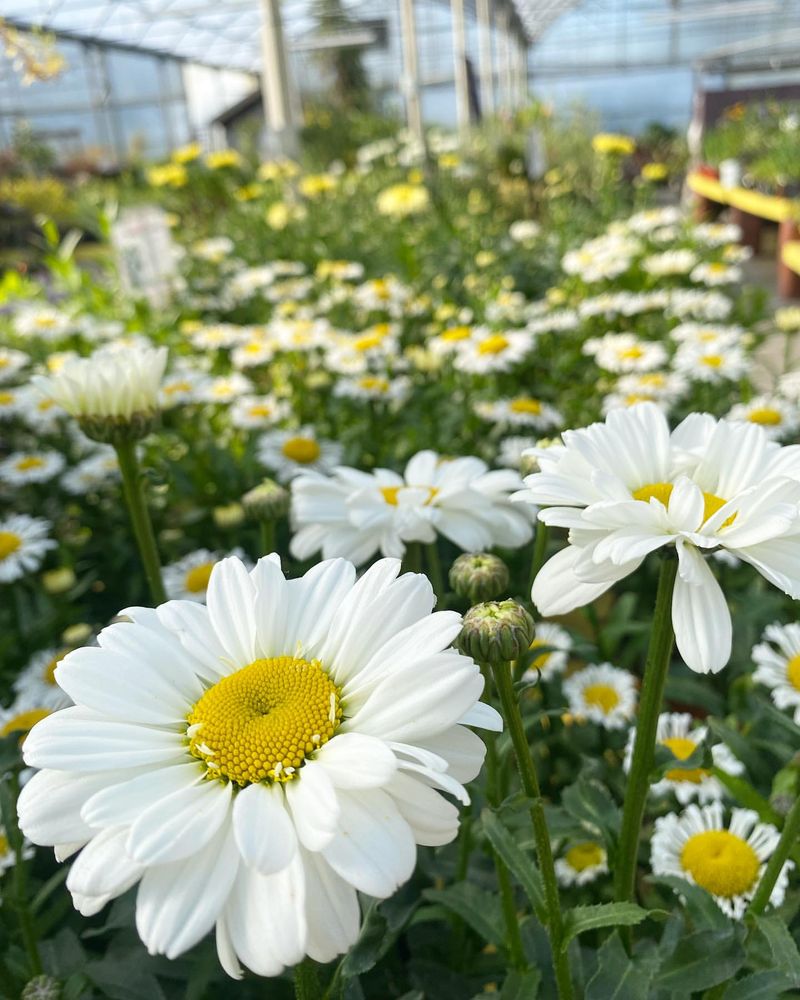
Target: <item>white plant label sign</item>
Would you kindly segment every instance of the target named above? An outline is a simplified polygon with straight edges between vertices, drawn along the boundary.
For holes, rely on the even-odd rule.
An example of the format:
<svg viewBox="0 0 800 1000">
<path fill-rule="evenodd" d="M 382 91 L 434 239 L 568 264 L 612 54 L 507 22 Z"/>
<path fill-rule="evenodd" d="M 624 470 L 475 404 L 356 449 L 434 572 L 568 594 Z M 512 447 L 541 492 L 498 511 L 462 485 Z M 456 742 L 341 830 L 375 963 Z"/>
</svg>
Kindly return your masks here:
<svg viewBox="0 0 800 1000">
<path fill-rule="evenodd" d="M 112 227 L 111 240 L 115 249 L 119 274 L 124 289 L 132 296 L 144 296 L 153 307 L 163 307 L 168 302 L 176 276 L 177 254 L 167 221 L 166 213 L 158 206 L 141 206 L 123 210 Z"/>
</svg>

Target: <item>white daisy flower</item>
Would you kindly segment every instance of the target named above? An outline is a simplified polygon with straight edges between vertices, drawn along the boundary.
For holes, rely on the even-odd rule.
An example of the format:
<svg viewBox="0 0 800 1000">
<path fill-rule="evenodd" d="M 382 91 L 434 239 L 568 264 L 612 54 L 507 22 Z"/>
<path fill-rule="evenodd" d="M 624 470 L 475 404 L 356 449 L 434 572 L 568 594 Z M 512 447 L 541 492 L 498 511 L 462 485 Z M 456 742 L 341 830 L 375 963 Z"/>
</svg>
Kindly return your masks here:
<svg viewBox="0 0 800 1000">
<path fill-rule="evenodd" d="M 483 337 L 460 341 L 454 360 L 455 369 L 472 374 L 510 371 L 530 353 L 534 344 L 534 337 L 527 329 L 501 332 L 489 332 Z"/>
<path fill-rule="evenodd" d="M 108 346 L 95 351 L 90 357 L 68 360 L 57 372 L 48 376 L 34 376 L 32 380 L 42 394 L 56 401 L 66 411 L 76 418 L 105 418 L 129 421 L 136 416 L 157 413 L 159 388 L 167 362 L 167 347 L 154 348 L 150 346 L 123 348 Z"/>
<path fill-rule="evenodd" d="M 201 398 L 201 391 L 208 378 L 204 372 L 182 367 L 164 378 L 160 390 L 160 404 L 163 409 L 169 409 L 178 405 L 199 402 Z"/>
<path fill-rule="evenodd" d="M 756 396 L 748 403 L 741 403 L 734 405 L 727 415 L 728 420 L 754 423 L 762 427 L 767 437 L 773 440 L 785 438 L 794 435 L 800 426 L 800 412 L 797 405 L 775 396 Z"/>
<path fill-rule="evenodd" d="M 567 631 L 557 624 L 548 622 L 538 622 L 535 627 L 535 635 L 529 650 L 535 655 L 524 674 L 526 680 L 537 682 L 539 680 L 549 681 L 566 669 L 572 645 L 571 637 Z"/>
<path fill-rule="evenodd" d="M 666 311 L 668 316 L 673 316 L 680 319 L 686 319 L 691 318 L 710 322 L 723 321 L 728 317 L 733 307 L 731 300 L 725 295 L 716 291 L 707 291 L 696 289 L 677 288 L 669 290 L 669 297 Z"/>
<path fill-rule="evenodd" d="M 227 323 L 220 323 L 200 327 L 191 331 L 189 339 L 192 345 L 199 350 L 215 350 L 225 348 L 230 348 L 249 340 L 249 328 Z"/>
<path fill-rule="evenodd" d="M 702 768 L 683 768 L 679 766 L 665 772 L 663 779 L 651 785 L 651 794 L 658 796 L 674 792 L 679 802 L 684 806 L 696 798 L 701 804 L 720 799 L 728 795 L 725 787 L 709 770 Z M 707 727 L 695 724 L 691 715 L 687 713 L 662 713 L 658 718 L 656 739 L 658 743 L 667 747 L 678 761 L 686 761 L 706 739 L 708 732 Z M 737 775 L 744 773 L 744 766 L 724 744 L 718 743 L 710 747 L 713 765 L 728 774 Z M 629 731 L 624 760 L 624 771 L 629 772 L 636 732 L 635 726 Z"/>
<path fill-rule="evenodd" d="M 575 716 L 588 719 L 609 730 L 626 728 L 635 712 L 637 700 L 635 676 L 627 671 L 604 663 L 597 665 L 591 665 L 570 675 L 563 681 L 563 691 L 568 701 L 569 711 Z"/>
<path fill-rule="evenodd" d="M 60 453 L 53 451 L 41 451 L 39 452 L 15 452 L 0 462 L 0 481 L 19 486 L 47 482 L 59 474 L 65 465 L 65 459 Z"/>
<path fill-rule="evenodd" d="M 676 547 L 679 566 L 671 608 L 678 650 L 689 667 L 699 672 L 718 671 L 728 662 L 731 649 L 731 620 L 725 596 L 702 554 L 718 547 L 749 563 L 775 586 L 795 599 L 800 597 L 800 455 L 769 440 L 758 425 L 717 421 L 708 414 L 692 414 L 671 433 L 665 417 L 654 404 L 643 403 L 628 409 L 611 411 L 604 423 L 562 434 L 564 444 L 537 452 L 540 471 L 524 480 L 528 489 L 514 497 L 544 508 L 538 515 L 544 523 L 569 529 L 569 545 L 544 565 L 533 586 L 532 599 L 544 616 L 559 615 L 589 603 L 640 566 L 647 554 L 667 545 Z"/>
<path fill-rule="evenodd" d="M 9 583 L 39 568 L 47 551 L 56 547 L 56 542 L 47 537 L 51 527 L 50 523 L 44 519 L 31 517 L 25 514 L 13 514 L 0 519 L 0 583 Z"/>
<path fill-rule="evenodd" d="M 676 876 L 709 892 L 721 910 L 730 918 L 741 919 L 760 882 L 769 859 L 781 837 L 774 826 L 759 822 L 757 813 L 751 810 L 733 808 L 728 826 L 724 822 L 723 806 L 719 801 L 703 806 L 691 805 L 681 814 L 670 814 L 656 819 L 651 846 L 651 864 L 654 874 Z M 790 860 L 783 867 L 769 900 L 771 905 L 779 906 L 784 899 L 789 873 L 794 866 Z"/>
<path fill-rule="evenodd" d="M 511 427 L 530 427 L 538 431 L 545 431 L 561 427 L 564 420 L 563 416 L 556 408 L 545 402 L 529 396 L 512 397 L 490 401 L 479 401 L 474 404 L 474 412 L 483 419 L 499 425 L 507 425 Z"/>
<path fill-rule="evenodd" d="M 643 210 L 629 217 L 626 221 L 626 227 L 632 232 L 646 235 L 654 230 L 667 226 L 677 225 L 682 219 L 681 209 L 676 206 L 666 206 L 662 207 Z"/>
<path fill-rule="evenodd" d="M 473 457 L 446 459 L 431 451 L 421 451 L 410 459 L 402 475 L 383 468 L 370 473 L 344 467 L 337 468 L 330 479 L 318 476 L 301 476 L 292 482 L 292 521 L 295 531 L 290 551 L 302 560 L 321 550 L 325 559 L 332 553 L 346 556 L 359 566 L 378 552 L 401 558 L 409 542 L 433 543 L 439 533 L 465 552 L 486 551 L 496 546 L 519 548 L 532 538 L 532 517 L 517 518 L 519 508 L 509 502 L 510 493 L 521 480 L 512 470 L 489 470 L 485 462 Z"/>
<path fill-rule="evenodd" d="M 29 362 L 29 357 L 25 352 L 5 347 L 0 346 L 0 385 L 4 384 L 15 379 L 17 375 Z"/>
<path fill-rule="evenodd" d="M 742 278 L 742 271 L 740 267 L 724 262 L 706 262 L 698 264 L 691 272 L 690 279 L 696 283 L 701 283 L 709 287 L 722 286 L 740 282 Z"/>
<path fill-rule="evenodd" d="M 235 427 L 246 429 L 265 428 L 273 425 L 288 416 L 290 412 L 290 407 L 288 401 L 279 399 L 273 395 L 269 394 L 260 396 L 254 395 L 243 396 L 233 402 L 228 412 L 230 421 Z"/>
<path fill-rule="evenodd" d="M 205 604 L 207 592 L 212 571 L 217 564 L 225 557 L 223 553 L 215 552 L 201 548 L 162 568 L 164 587 L 168 600 L 187 600 Z M 234 549 L 229 555 L 245 562 L 246 568 L 250 567 L 241 549 Z"/>
<path fill-rule="evenodd" d="M 566 850 L 563 855 L 555 860 L 555 871 L 559 884 L 564 887 L 569 887 L 575 885 L 583 886 L 592 882 L 602 875 L 608 873 L 607 853 L 604 847 L 596 841 L 581 841 Z"/>
<path fill-rule="evenodd" d="M 398 561 L 381 560 L 355 582 L 355 568 L 342 560 L 318 564 L 300 580 L 286 581 L 275 556 L 262 558 L 250 574 L 236 558 L 221 561 L 212 572 L 207 607 L 182 601 L 124 611 L 133 622 L 114 624 L 99 633 L 99 648 L 72 651 L 57 668 L 57 681 L 77 704 L 38 723 L 24 742 L 25 763 L 42 769 L 24 786 L 18 805 L 21 829 L 36 844 L 53 845 L 61 859 L 81 850 L 66 880 L 77 909 L 89 916 L 138 882 L 135 925 L 149 952 L 173 958 L 193 947 L 215 926 L 219 959 L 230 976 L 241 976 L 241 963 L 257 974 L 273 976 L 307 956 L 324 964 L 349 949 L 359 934 L 358 892 L 385 899 L 413 874 L 417 844 L 443 845 L 457 836 L 459 811 L 440 792 L 468 801 L 463 783 L 478 774 L 484 755 L 484 743 L 464 725 L 501 728 L 498 713 L 479 701 L 484 682 L 476 663 L 449 647 L 461 628 L 460 614 L 431 612 L 435 599 L 429 582 L 419 575 L 399 576 Z"/>
<path fill-rule="evenodd" d="M 584 343 L 582 350 L 585 355 L 592 356 L 599 367 L 614 373 L 647 372 L 660 368 L 667 361 L 667 353 L 662 343 L 643 340 L 632 333 L 608 333 L 600 338 L 591 338 Z"/>
<path fill-rule="evenodd" d="M 740 225 L 729 223 L 702 223 L 692 227 L 691 234 L 693 239 L 709 247 L 719 247 L 728 244 L 735 244 L 741 242 L 742 232 Z"/>
<path fill-rule="evenodd" d="M 410 290 L 391 274 L 381 278 L 373 279 L 360 284 L 353 289 L 352 296 L 355 305 L 366 312 L 385 312 L 396 319 L 402 316 L 404 303 L 412 296 Z"/>
<path fill-rule="evenodd" d="M 717 383 L 738 379 L 748 371 L 750 363 L 742 348 L 738 346 L 721 346 L 686 342 L 679 347 L 673 360 L 675 370 L 690 380 L 711 383 Z"/>
<path fill-rule="evenodd" d="M 343 449 L 341 445 L 337 442 L 320 439 L 312 427 L 308 426 L 295 430 L 274 430 L 261 436 L 258 443 L 258 460 L 275 474 L 276 478 L 285 483 L 301 472 L 313 471 L 327 473 L 340 461 Z"/>
<path fill-rule="evenodd" d="M 17 312 L 13 319 L 14 332 L 21 337 L 48 340 L 56 340 L 73 332 L 75 328 L 75 322 L 72 317 L 57 308 L 47 305 L 26 305 Z"/>
<path fill-rule="evenodd" d="M 23 404 L 23 390 L 18 387 L 0 386 L 0 421 L 6 420 L 10 420 L 16 417 L 19 410 Z"/>
<path fill-rule="evenodd" d="M 49 433 L 57 430 L 60 421 L 66 418 L 64 411 L 54 399 L 42 393 L 36 385 L 29 385 L 19 391 L 17 414 L 28 427 L 40 433 Z"/>
<path fill-rule="evenodd" d="M 38 651 L 31 657 L 26 666 L 14 680 L 13 687 L 20 703 L 36 705 L 51 711 L 59 710 L 72 704 L 71 698 L 57 685 L 55 678 L 55 668 L 69 650 L 62 648 L 52 648 Z"/>
<path fill-rule="evenodd" d="M 100 450 L 84 459 L 75 466 L 64 473 L 61 478 L 61 485 L 70 495 L 81 496 L 93 492 L 100 488 L 116 482 L 120 478 L 119 464 L 113 448 L 109 447 Z"/>
<path fill-rule="evenodd" d="M 218 237 L 211 237 L 199 240 L 192 244 L 190 250 L 192 255 L 198 259 L 212 263 L 219 263 L 233 252 L 234 248 L 234 242 L 228 237 L 220 236 Z"/>
<path fill-rule="evenodd" d="M 697 255 L 689 249 L 675 249 L 647 257 L 642 262 L 642 268 L 650 275 L 656 277 L 664 277 L 684 275 L 689 274 L 697 263 Z"/>
<path fill-rule="evenodd" d="M 525 436 L 512 436 L 504 438 L 499 442 L 497 455 L 495 460 L 498 465 L 516 470 L 520 470 L 525 453 L 535 447 L 539 439 Z"/>
<path fill-rule="evenodd" d="M 524 244 L 531 244 L 541 235 L 541 225 L 534 220 L 524 219 L 520 219 L 513 222 L 509 228 L 509 236 L 514 242 Z"/>
<path fill-rule="evenodd" d="M 255 367 L 266 364 L 275 356 L 276 346 L 274 342 L 263 335 L 252 338 L 234 348 L 231 355 L 231 362 L 234 368 L 243 369 Z"/>
<path fill-rule="evenodd" d="M 765 641 L 756 645 L 752 651 L 752 657 L 758 666 L 753 675 L 753 680 L 768 687 L 774 704 L 780 709 L 792 709 L 794 713 L 794 721 L 800 725 L 800 624 L 792 623 L 784 625 L 774 623 L 766 628 L 762 637 Z"/>
<path fill-rule="evenodd" d="M 253 391 L 253 384 L 250 379 L 238 372 L 207 379 L 198 389 L 197 396 L 203 402 L 214 404 L 225 404 Z"/>
<path fill-rule="evenodd" d="M 407 399 L 411 391 L 411 385 L 410 380 L 401 376 L 391 378 L 372 374 L 367 374 L 351 378 L 343 379 L 335 385 L 334 396 L 359 400 L 368 400 L 399 403 Z"/>
<path fill-rule="evenodd" d="M 669 337 L 681 344 L 691 344 L 709 349 L 713 348 L 721 352 L 730 347 L 741 345 L 746 331 L 741 327 L 735 326 L 701 323 L 691 321 L 682 323 L 670 330 Z"/>
</svg>

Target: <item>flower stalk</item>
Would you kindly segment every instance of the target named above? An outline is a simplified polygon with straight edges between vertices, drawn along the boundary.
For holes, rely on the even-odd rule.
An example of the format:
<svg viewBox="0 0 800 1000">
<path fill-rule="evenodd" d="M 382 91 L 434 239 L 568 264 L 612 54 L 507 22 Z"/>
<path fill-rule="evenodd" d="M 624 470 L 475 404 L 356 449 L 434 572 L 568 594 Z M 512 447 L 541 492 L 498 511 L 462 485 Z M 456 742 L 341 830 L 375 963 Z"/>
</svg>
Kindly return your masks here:
<svg viewBox="0 0 800 1000">
<path fill-rule="evenodd" d="M 678 568 L 677 558 L 667 556 L 662 560 L 651 633 L 642 686 L 634 747 L 625 795 L 621 831 L 615 873 L 615 898 L 619 901 L 631 901 L 634 896 L 639 843 L 646 800 L 649 789 L 649 778 L 654 762 L 657 725 L 674 642 L 671 614 L 672 597 Z"/>
<path fill-rule="evenodd" d="M 747 911 L 748 916 L 757 916 L 762 914 L 768 903 L 777 880 L 790 853 L 800 838 L 800 796 L 798 796 L 786 817 L 778 844 L 770 858 L 760 882 Z"/>
<path fill-rule="evenodd" d="M 141 472 L 136 454 L 136 442 L 132 440 L 125 440 L 114 443 L 121 474 L 124 494 L 141 559 L 152 598 L 156 607 L 167 600 L 161 575 L 160 562 L 151 520 L 148 511 L 143 489 Z"/>
<path fill-rule="evenodd" d="M 294 987 L 296 1000 L 319 1000 L 321 993 L 319 978 L 315 963 L 310 958 L 306 958 L 294 968 Z"/>
</svg>

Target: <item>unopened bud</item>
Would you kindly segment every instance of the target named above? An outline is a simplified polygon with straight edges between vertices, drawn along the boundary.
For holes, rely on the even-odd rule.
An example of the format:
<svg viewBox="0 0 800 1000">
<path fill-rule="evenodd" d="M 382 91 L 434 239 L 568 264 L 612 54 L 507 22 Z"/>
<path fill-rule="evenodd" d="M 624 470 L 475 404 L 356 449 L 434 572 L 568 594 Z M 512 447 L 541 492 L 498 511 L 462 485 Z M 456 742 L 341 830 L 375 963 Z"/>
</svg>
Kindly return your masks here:
<svg viewBox="0 0 800 1000">
<path fill-rule="evenodd" d="M 48 975 L 39 975 L 28 981 L 21 993 L 21 1000 L 58 1000 L 61 996 L 61 986 L 58 980 Z"/>
<path fill-rule="evenodd" d="M 44 572 L 42 576 L 42 581 L 45 591 L 52 595 L 56 595 L 61 594 L 69 590 L 75 585 L 76 579 L 75 574 L 71 567 L 61 567 L 56 569 Z"/>
<path fill-rule="evenodd" d="M 120 417 L 101 415 L 80 416 L 78 420 L 80 428 L 86 436 L 97 442 L 114 445 L 119 445 L 127 442 L 140 440 L 158 428 L 160 421 L 160 413 L 156 411 L 142 411 L 133 413 L 128 417 Z"/>
<path fill-rule="evenodd" d="M 75 647 L 83 644 L 93 634 L 93 629 L 91 625 L 87 623 L 78 623 L 65 629 L 62 635 L 62 640 L 67 646 Z"/>
<path fill-rule="evenodd" d="M 244 494 L 242 501 L 246 513 L 249 518 L 259 521 L 274 521 L 285 517 L 289 510 L 290 498 L 289 491 L 278 483 L 266 477 L 261 483 Z"/>
<path fill-rule="evenodd" d="M 795 796 L 787 793 L 777 793 L 772 795 L 769 800 L 769 804 L 776 813 L 781 816 L 787 816 L 795 802 Z"/>
<path fill-rule="evenodd" d="M 466 599 L 472 604 L 487 601 L 497 597 L 507 589 L 509 582 L 509 571 L 502 559 L 490 553 L 466 553 L 459 556 L 452 565 L 449 574 L 450 585 L 458 596 Z"/>
<path fill-rule="evenodd" d="M 511 599 L 500 602 L 492 602 L 479 604 L 470 609 L 464 617 L 462 629 L 457 641 L 460 649 L 477 661 L 491 664 L 518 659 L 528 650 L 535 634 L 534 622 L 530 614 L 519 604 Z"/>
<path fill-rule="evenodd" d="M 243 522 L 245 515 L 244 509 L 240 503 L 235 502 L 226 505 L 218 506 L 213 509 L 213 520 L 217 527 L 224 528 L 229 528 L 238 526 Z"/>
</svg>

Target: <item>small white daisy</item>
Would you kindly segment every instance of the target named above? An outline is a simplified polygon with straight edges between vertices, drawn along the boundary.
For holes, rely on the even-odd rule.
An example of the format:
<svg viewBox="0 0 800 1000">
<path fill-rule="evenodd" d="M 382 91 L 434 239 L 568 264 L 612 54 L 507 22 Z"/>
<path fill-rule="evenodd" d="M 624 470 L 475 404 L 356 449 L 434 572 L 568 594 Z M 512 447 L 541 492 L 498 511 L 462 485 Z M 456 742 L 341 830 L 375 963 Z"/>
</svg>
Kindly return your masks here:
<svg viewBox="0 0 800 1000">
<path fill-rule="evenodd" d="M 22 405 L 23 397 L 23 390 L 17 387 L 4 386 L 0 388 L 0 421 L 12 419 L 16 417 L 19 410 Z"/>
<path fill-rule="evenodd" d="M 267 468 L 271 470 L 280 481 L 285 482 L 302 472 L 311 471 L 327 473 L 340 461 L 343 449 L 339 443 L 320 439 L 312 427 L 308 426 L 295 430 L 278 430 L 269 432 L 261 436 L 258 443 L 258 460 Z"/>
<path fill-rule="evenodd" d="M 593 841 L 584 841 L 576 843 L 565 851 L 563 855 L 555 860 L 555 870 L 558 881 L 561 886 L 568 887 L 575 885 L 581 886 L 592 882 L 602 875 L 608 873 L 607 856 L 606 850 L 600 843 Z"/>
<path fill-rule="evenodd" d="M 647 372 L 660 368 L 667 361 L 667 352 L 661 343 L 643 340 L 632 333 L 609 333 L 600 338 L 591 338 L 584 343 L 582 351 L 585 355 L 592 356 L 599 367 L 612 373 Z"/>
<path fill-rule="evenodd" d="M 563 690 L 568 702 L 571 714 L 595 722 L 608 729 L 622 729 L 628 724 L 635 710 L 637 698 L 634 674 L 606 663 L 591 665 L 569 676 L 563 683 Z"/>
<path fill-rule="evenodd" d="M 47 537 L 51 526 L 48 521 L 23 514 L 13 514 L 0 520 L 0 583 L 8 583 L 39 568 L 47 551 L 56 546 L 55 542 Z"/>
<path fill-rule="evenodd" d="M 742 278 L 742 270 L 737 266 L 723 262 L 703 262 L 692 269 L 690 279 L 696 283 L 701 283 L 709 287 L 721 286 L 740 282 Z"/>
<path fill-rule="evenodd" d="M 539 439 L 526 436 L 511 436 L 503 439 L 499 442 L 498 453 L 495 460 L 496 464 L 519 471 L 522 465 L 523 457 L 526 452 L 535 447 Z"/>
<path fill-rule="evenodd" d="M 530 651 L 535 655 L 525 672 L 524 679 L 535 681 L 542 680 L 549 681 L 557 674 L 563 673 L 567 665 L 572 644 L 571 637 L 567 631 L 554 623 L 546 622 L 538 622 L 535 627 L 535 636 L 530 645 Z"/>
<path fill-rule="evenodd" d="M 69 706 L 73 703 L 67 694 L 55 682 L 55 669 L 62 658 L 69 652 L 69 648 L 49 648 L 36 653 L 31 657 L 26 666 L 14 680 L 13 687 L 20 703 L 37 705 L 53 711 Z"/>
<path fill-rule="evenodd" d="M 120 478 L 118 460 L 112 447 L 104 447 L 92 454 L 64 473 L 61 478 L 61 485 L 65 491 L 75 496 L 82 496 L 114 483 Z"/>
<path fill-rule="evenodd" d="M 373 374 L 364 374 L 359 376 L 343 379 L 335 386 L 334 395 L 338 397 L 355 399 L 363 401 L 367 400 L 399 403 L 408 398 L 411 390 L 411 385 L 408 379 L 401 376 L 392 378 Z"/>
<path fill-rule="evenodd" d="M 767 626 L 762 637 L 765 641 L 756 645 L 752 651 L 753 659 L 758 666 L 753 675 L 755 681 L 768 687 L 774 704 L 781 710 L 789 708 L 794 710 L 794 721 L 800 725 L 800 623 L 791 623 L 784 625 L 775 623 Z"/>
<path fill-rule="evenodd" d="M 53 451 L 41 451 L 39 452 L 14 452 L 0 463 L 0 480 L 15 485 L 21 486 L 30 484 L 47 482 L 59 474 L 65 465 L 64 457 L 60 453 Z"/>
<path fill-rule="evenodd" d="M 265 395 L 251 395 L 243 396 L 234 401 L 229 411 L 229 417 L 233 426 L 243 429 L 265 428 L 273 425 L 289 415 L 290 408 L 287 401 L 279 399 L 271 394 Z"/>
<path fill-rule="evenodd" d="M 474 406 L 475 413 L 481 418 L 501 426 L 506 425 L 514 427 L 529 427 L 539 431 L 551 430 L 562 426 L 564 421 L 562 414 L 554 407 L 536 398 L 521 395 L 516 397 L 487 401 L 478 401 Z"/>
<path fill-rule="evenodd" d="M 199 388 L 198 395 L 199 399 L 208 403 L 219 404 L 228 403 L 240 397 L 253 391 L 253 383 L 245 376 L 238 372 L 234 372 L 230 374 L 209 379 Z"/>
<path fill-rule="evenodd" d="M 767 437 L 773 440 L 779 440 L 794 434 L 800 425 L 800 413 L 798 406 L 776 396 L 757 396 L 748 403 L 741 403 L 734 405 L 727 415 L 727 419 L 734 421 L 742 421 L 757 424 L 762 427 Z"/>
<path fill-rule="evenodd" d="M 693 251 L 686 249 L 668 250 L 660 254 L 649 256 L 643 260 L 642 267 L 647 273 L 655 277 L 662 277 L 677 276 L 689 274 L 697 263 L 697 256 Z"/>
<path fill-rule="evenodd" d="M 763 876 L 766 865 L 781 836 L 774 826 L 759 822 L 757 813 L 751 810 L 733 808 L 728 826 L 724 822 L 723 806 L 719 801 L 703 806 L 691 805 L 680 815 L 672 813 L 657 819 L 651 845 L 651 864 L 654 874 L 676 876 L 707 891 L 725 914 L 735 919 L 741 919 Z M 769 900 L 771 905 L 778 906 L 783 901 L 793 863 L 788 861 L 783 867 Z"/>
<path fill-rule="evenodd" d="M 162 573 L 165 591 L 169 600 L 187 600 L 205 604 L 209 582 L 213 568 L 225 555 L 219 552 L 213 552 L 205 548 L 201 548 L 170 564 L 163 566 Z M 241 549 L 235 549 L 229 555 L 243 560 L 246 566 L 250 568 Z"/>
<path fill-rule="evenodd" d="M 716 383 L 738 379 L 747 372 L 749 365 L 748 359 L 741 348 L 737 346 L 727 346 L 723 348 L 686 342 L 678 349 L 673 362 L 676 371 L 694 381 Z"/>
<path fill-rule="evenodd" d="M 527 329 L 501 332 L 490 332 L 481 338 L 470 339 L 460 342 L 453 364 L 458 370 L 473 374 L 480 374 L 499 371 L 509 371 L 521 362 L 532 350 L 535 338 Z"/>
<path fill-rule="evenodd" d="M 723 798 L 727 794 L 724 786 L 709 770 L 702 768 L 682 768 L 678 766 L 666 771 L 662 779 L 651 786 L 651 795 L 663 795 L 673 791 L 681 805 L 685 805 L 696 798 L 701 804 Z M 687 713 L 662 713 L 658 718 L 656 739 L 658 743 L 667 747 L 679 762 L 689 758 L 707 737 L 707 727 L 693 724 L 692 716 Z M 713 765 L 729 774 L 736 775 L 743 773 L 744 767 L 724 744 L 718 743 L 711 747 Z M 635 727 L 629 731 L 624 760 L 624 771 L 629 772 L 636 731 Z"/>
<path fill-rule="evenodd" d="M 13 380 L 16 376 L 29 362 L 29 357 L 25 352 L 5 347 L 0 347 L 0 385 Z"/>
</svg>

